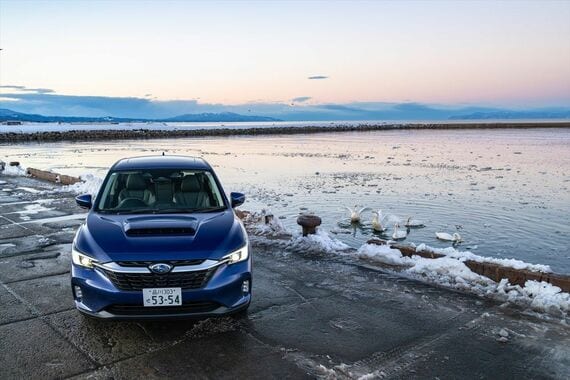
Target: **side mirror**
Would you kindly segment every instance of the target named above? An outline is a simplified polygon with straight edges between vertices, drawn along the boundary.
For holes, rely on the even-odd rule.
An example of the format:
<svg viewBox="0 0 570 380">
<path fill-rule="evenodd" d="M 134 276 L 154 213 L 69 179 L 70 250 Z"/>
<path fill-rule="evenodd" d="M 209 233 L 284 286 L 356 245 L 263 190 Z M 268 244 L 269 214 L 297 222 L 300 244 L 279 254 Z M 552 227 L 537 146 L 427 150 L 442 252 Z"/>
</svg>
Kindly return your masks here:
<svg viewBox="0 0 570 380">
<path fill-rule="evenodd" d="M 77 205 L 78 205 L 83 208 L 90 209 L 92 206 L 92 196 L 89 194 L 82 194 L 84 195 L 80 195 L 75 198 Z"/>
<path fill-rule="evenodd" d="M 245 196 L 243 193 L 233 192 L 230 194 L 231 202 L 231 207 L 233 208 L 237 207 L 241 205 L 245 202 Z"/>
</svg>

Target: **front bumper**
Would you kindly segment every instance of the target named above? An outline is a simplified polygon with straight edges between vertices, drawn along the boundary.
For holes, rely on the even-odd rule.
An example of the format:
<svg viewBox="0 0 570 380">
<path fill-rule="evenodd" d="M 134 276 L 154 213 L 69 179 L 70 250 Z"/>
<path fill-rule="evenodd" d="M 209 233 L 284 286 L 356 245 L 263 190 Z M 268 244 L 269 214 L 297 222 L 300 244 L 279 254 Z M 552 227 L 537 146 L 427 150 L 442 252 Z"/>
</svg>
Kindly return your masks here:
<svg viewBox="0 0 570 380">
<path fill-rule="evenodd" d="M 230 265 L 220 264 L 205 286 L 199 289 L 182 289 L 182 306 L 143 307 L 143 299 L 142 290 L 119 290 L 100 268 L 88 269 L 73 264 L 71 282 L 76 306 L 79 311 L 89 316 L 103 319 L 122 320 L 200 318 L 205 318 L 215 316 L 222 316 L 237 313 L 247 308 L 251 300 L 251 258 L 243 262 Z M 243 288 L 244 281 L 249 281 L 249 289 L 245 292 Z M 81 290 L 81 297 L 75 291 L 77 285 Z"/>
</svg>

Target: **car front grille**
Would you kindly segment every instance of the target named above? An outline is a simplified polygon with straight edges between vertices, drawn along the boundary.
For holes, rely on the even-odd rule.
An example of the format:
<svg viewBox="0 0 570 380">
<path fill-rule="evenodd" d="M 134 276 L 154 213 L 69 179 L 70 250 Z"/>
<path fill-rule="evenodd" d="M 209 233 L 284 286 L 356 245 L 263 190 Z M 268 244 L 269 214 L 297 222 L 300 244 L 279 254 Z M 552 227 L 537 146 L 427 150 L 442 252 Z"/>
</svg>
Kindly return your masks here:
<svg viewBox="0 0 570 380">
<path fill-rule="evenodd" d="M 147 267 L 153 264 L 158 263 L 165 263 L 169 264 L 173 266 L 179 266 L 198 265 L 203 263 L 206 259 L 190 259 L 186 260 L 170 260 L 148 261 L 118 261 L 117 264 L 124 267 Z"/>
<path fill-rule="evenodd" d="M 205 286 L 214 273 L 217 267 L 207 269 L 185 272 L 172 272 L 164 274 L 144 273 L 126 273 L 116 272 L 103 268 L 99 268 L 110 280 L 118 289 L 130 291 L 141 290 L 145 288 L 158 288 L 173 287 L 185 289 L 198 289 Z"/>
<path fill-rule="evenodd" d="M 218 303 L 212 302 L 192 302 L 190 303 L 185 303 L 180 306 L 150 307 L 145 307 L 141 305 L 124 305 L 118 304 L 107 307 L 106 310 L 110 313 L 116 315 L 174 315 L 179 314 L 202 313 L 212 312 L 220 306 Z"/>
</svg>

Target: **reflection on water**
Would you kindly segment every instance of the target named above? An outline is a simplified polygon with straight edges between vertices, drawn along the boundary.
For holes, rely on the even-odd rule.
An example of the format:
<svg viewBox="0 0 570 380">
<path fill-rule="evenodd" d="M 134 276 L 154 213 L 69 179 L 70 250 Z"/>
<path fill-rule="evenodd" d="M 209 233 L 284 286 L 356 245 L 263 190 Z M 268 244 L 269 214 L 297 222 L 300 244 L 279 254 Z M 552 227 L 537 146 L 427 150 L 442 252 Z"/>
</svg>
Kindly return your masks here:
<svg viewBox="0 0 570 380">
<path fill-rule="evenodd" d="M 141 140 L 112 142 L 76 143 L 71 142 L 0 146 L 1 156 L 20 161 L 25 165 L 76 175 L 90 172 L 102 175 L 113 162 L 125 156 L 166 153 L 203 156 L 215 167 L 227 191 L 243 191 L 250 196 L 244 207 L 252 210 L 269 207 L 289 229 L 297 230 L 296 217 L 302 210 L 310 210 L 323 217 L 323 226 L 349 245 L 358 246 L 375 234 L 370 227 L 371 213 L 364 213 L 363 225 L 351 226 L 344 206 L 367 206 L 376 210 L 380 208 L 390 224 L 389 235 L 394 222 L 411 216 L 424 222 L 425 228 L 411 229 L 405 242 L 424 243 L 438 248 L 450 245 L 435 239 L 435 232 L 459 232 L 463 238 L 462 249 L 469 248 L 479 255 L 516 258 L 534 263 L 549 264 L 556 271 L 570 274 L 570 192 L 570 129 L 523 129 L 518 130 L 412 130 L 276 136 Z"/>
</svg>

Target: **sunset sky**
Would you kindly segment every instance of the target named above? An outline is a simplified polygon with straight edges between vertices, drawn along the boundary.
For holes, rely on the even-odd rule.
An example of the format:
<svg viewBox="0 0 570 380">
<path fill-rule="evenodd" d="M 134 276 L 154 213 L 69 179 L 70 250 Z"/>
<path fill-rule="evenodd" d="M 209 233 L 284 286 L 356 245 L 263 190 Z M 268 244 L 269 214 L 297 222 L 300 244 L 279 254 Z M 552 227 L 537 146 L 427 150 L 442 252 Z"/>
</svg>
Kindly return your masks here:
<svg viewBox="0 0 570 380">
<path fill-rule="evenodd" d="M 135 98 L 156 103 L 178 101 L 207 105 L 280 104 L 307 106 L 322 104 L 387 103 L 414 103 L 456 106 L 471 105 L 495 107 L 541 107 L 570 106 L 570 1 L 502 2 L 410 2 L 298 2 L 82 1 L 0 1 L 0 106 L 4 108 L 30 110 L 30 101 L 37 101 L 88 97 Z M 76 112 L 83 112 L 79 103 Z"/>
</svg>

